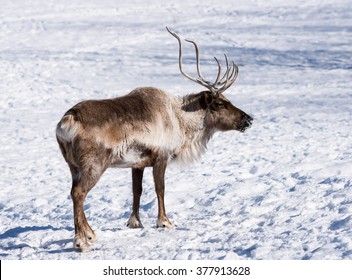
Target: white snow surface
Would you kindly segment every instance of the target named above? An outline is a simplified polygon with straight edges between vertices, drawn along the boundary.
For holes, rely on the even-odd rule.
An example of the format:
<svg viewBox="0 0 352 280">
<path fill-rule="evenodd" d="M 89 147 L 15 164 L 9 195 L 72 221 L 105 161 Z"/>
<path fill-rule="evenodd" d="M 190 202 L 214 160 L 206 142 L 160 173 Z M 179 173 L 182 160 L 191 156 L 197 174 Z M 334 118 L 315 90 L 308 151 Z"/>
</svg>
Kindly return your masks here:
<svg viewBox="0 0 352 280">
<path fill-rule="evenodd" d="M 42 0 L 23 1 L 1 0 L 0 19 L 0 119 L 1 128 L 0 147 L 0 259 L 272 259 L 352 259 L 352 16 L 351 1 L 327 0 L 282 1 L 270 0 L 211 1 L 207 0 L 184 1 Z M 130 169 L 109 169 L 88 196 L 85 203 L 87 219 L 97 235 L 98 241 L 89 253 L 77 253 L 71 248 L 74 234 L 72 203 L 70 196 L 71 181 L 69 169 L 61 154 L 55 138 L 55 125 L 67 110 L 81 100 L 121 96 L 140 86 L 156 86 L 178 96 L 201 91 L 202 87 L 183 78 L 178 69 L 178 42 L 164 29 L 169 26 L 183 37 L 195 40 L 199 43 L 204 76 L 214 80 L 217 68 L 213 56 L 223 59 L 224 52 L 239 65 L 240 72 L 236 82 L 225 94 L 235 105 L 254 117 L 253 127 L 244 133 L 235 132 L 217 133 L 210 142 L 206 153 L 199 162 L 186 167 L 169 166 L 166 176 L 166 209 L 170 220 L 177 225 L 174 230 L 156 229 L 157 203 L 150 169 L 146 170 L 141 205 L 141 218 L 144 228 L 133 230 L 126 227 L 132 204 L 131 173 Z M 184 51 L 185 70 L 195 76 L 194 51 L 193 45 L 186 45 Z"/>
</svg>

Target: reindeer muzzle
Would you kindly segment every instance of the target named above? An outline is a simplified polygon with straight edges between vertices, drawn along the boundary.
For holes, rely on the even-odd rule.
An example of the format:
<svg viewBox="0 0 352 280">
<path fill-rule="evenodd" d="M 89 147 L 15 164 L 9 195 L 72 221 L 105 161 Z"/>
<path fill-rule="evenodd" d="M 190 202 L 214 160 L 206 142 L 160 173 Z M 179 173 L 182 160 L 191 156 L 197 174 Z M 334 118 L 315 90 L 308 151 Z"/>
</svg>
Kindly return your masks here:
<svg viewBox="0 0 352 280">
<path fill-rule="evenodd" d="M 237 129 L 241 132 L 244 132 L 253 125 L 252 124 L 253 119 L 252 117 L 248 115 L 244 115 L 242 118 L 241 123 L 240 121 L 239 129 Z"/>
</svg>

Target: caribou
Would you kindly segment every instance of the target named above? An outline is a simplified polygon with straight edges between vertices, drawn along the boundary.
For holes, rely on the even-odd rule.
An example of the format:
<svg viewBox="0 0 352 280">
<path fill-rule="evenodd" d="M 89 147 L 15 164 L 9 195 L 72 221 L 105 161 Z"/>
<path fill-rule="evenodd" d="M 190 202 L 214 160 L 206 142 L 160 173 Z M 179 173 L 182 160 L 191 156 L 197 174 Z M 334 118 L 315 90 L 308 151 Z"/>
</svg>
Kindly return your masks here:
<svg viewBox="0 0 352 280">
<path fill-rule="evenodd" d="M 74 249 L 80 252 L 89 251 L 96 240 L 96 235 L 88 223 L 83 208 L 85 198 L 108 167 L 132 168 L 132 181 L 133 199 L 132 212 L 127 223 L 128 228 L 143 228 L 139 213 L 143 174 L 146 167 L 152 167 L 152 171 L 158 204 L 157 227 L 174 228 L 173 223 L 167 218 L 164 202 L 165 184 L 164 179 L 167 166 L 172 162 L 189 163 L 196 160 L 205 152 L 208 141 L 216 131 L 224 131 L 235 130 L 243 132 L 251 126 L 253 118 L 235 106 L 222 94 L 235 82 L 239 71 L 237 66 L 232 60 L 231 64 L 225 54 L 226 69 L 223 73 L 219 60 L 215 57 L 218 69 L 214 83 L 205 79 L 201 73 L 199 49 L 197 44 L 191 40 L 184 40 L 195 47 L 197 77 L 192 77 L 183 70 L 182 55 L 182 40 L 177 34 L 166 27 L 168 32 L 178 40 L 179 48 L 178 62 L 181 74 L 188 79 L 202 86 L 207 90 L 179 97 L 173 96 L 158 88 L 148 87 L 137 88 L 126 95 L 111 99 L 93 100 L 88 100 L 80 102 L 67 111 L 56 126 L 56 137 L 63 156 L 69 167 L 72 177 L 71 197 L 73 201 L 73 209 L 75 234 L 73 242 Z"/>
</svg>

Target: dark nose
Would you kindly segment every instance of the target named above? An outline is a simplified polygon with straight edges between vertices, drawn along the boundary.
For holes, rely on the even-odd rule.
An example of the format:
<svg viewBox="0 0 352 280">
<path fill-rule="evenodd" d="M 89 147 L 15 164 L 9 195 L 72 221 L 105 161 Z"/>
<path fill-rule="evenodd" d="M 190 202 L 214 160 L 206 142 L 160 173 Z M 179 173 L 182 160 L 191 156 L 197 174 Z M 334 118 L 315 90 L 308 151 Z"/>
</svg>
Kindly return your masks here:
<svg viewBox="0 0 352 280">
<path fill-rule="evenodd" d="M 242 132 L 243 132 L 250 127 L 251 127 L 253 119 L 252 117 L 246 114 L 246 115 L 243 116 L 240 124 L 239 130 Z"/>
</svg>

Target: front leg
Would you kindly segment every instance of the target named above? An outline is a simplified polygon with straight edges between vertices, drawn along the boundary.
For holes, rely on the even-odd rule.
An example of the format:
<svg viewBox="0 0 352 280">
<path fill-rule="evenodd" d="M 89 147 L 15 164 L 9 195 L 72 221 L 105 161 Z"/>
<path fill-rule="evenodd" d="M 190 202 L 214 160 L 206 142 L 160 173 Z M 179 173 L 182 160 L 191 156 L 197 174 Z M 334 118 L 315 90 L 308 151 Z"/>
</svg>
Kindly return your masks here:
<svg viewBox="0 0 352 280">
<path fill-rule="evenodd" d="M 163 158 L 159 157 L 156 161 L 153 167 L 153 174 L 155 186 L 155 190 L 157 195 L 158 203 L 158 214 L 157 227 L 166 227 L 170 229 L 175 227 L 174 226 L 169 220 L 166 215 L 165 207 L 164 203 L 165 183 L 164 178 L 167 165 L 167 158 Z"/>
<path fill-rule="evenodd" d="M 142 183 L 144 168 L 140 169 L 138 169 L 132 168 L 132 174 L 133 194 L 133 202 L 132 213 L 128 221 L 127 226 L 130 228 L 143 228 L 143 226 L 141 222 L 139 217 L 140 199 L 142 192 Z"/>
</svg>

